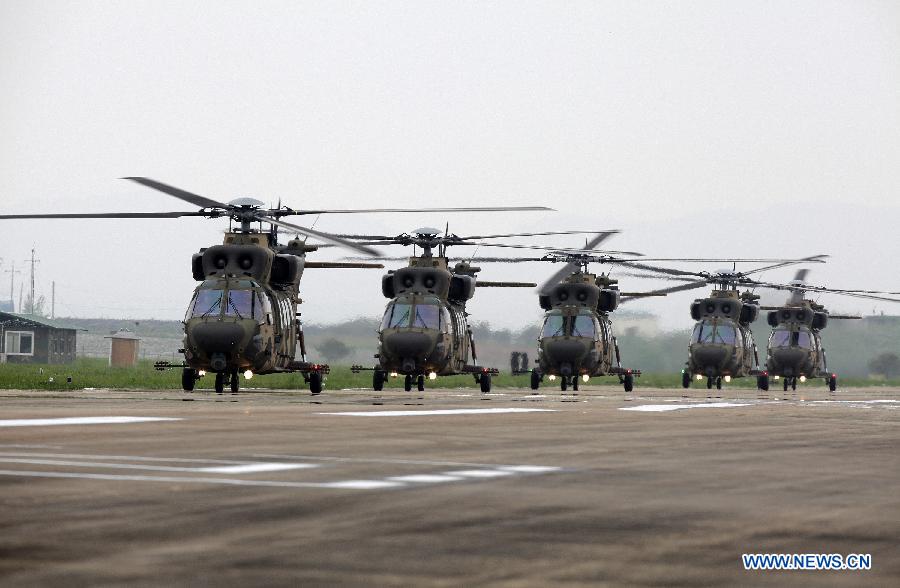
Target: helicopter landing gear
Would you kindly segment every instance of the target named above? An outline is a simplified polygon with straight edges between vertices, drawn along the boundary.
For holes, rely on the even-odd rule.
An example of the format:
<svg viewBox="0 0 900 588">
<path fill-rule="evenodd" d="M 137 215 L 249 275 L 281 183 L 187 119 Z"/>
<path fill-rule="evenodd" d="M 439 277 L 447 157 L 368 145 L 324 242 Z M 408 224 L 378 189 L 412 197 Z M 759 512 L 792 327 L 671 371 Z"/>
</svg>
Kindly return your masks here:
<svg viewBox="0 0 900 588">
<path fill-rule="evenodd" d="M 232 371 L 230 375 L 230 387 L 232 394 L 237 394 L 239 390 L 239 377 L 237 371 Z"/>
<path fill-rule="evenodd" d="M 560 385 L 561 391 L 565 392 L 567 390 L 568 386 L 568 377 L 566 376 L 560 376 Z"/>
<path fill-rule="evenodd" d="M 215 380 L 215 391 L 217 394 L 221 394 L 224 392 L 225 376 L 224 372 L 216 373 Z"/>
<path fill-rule="evenodd" d="M 769 377 L 766 373 L 766 375 L 761 375 L 757 376 L 757 386 L 759 390 L 765 391 L 769 391 Z"/>
<path fill-rule="evenodd" d="M 317 395 L 321 393 L 323 388 L 322 374 L 318 372 L 312 371 L 309 374 L 308 384 L 309 382 L 309 388 L 312 395 Z"/>
<path fill-rule="evenodd" d="M 795 377 L 793 377 L 791 382 L 792 390 L 796 391 L 797 387 L 797 378 Z"/>
<path fill-rule="evenodd" d="M 682 372 L 682 384 L 683 388 L 690 388 L 692 380 L 691 373 L 686 370 Z"/>
<path fill-rule="evenodd" d="M 828 378 L 826 380 L 828 388 L 830 392 L 835 392 L 837 387 L 837 379 L 836 375 L 833 374 Z"/>
<path fill-rule="evenodd" d="M 184 368 L 182 372 L 182 384 L 183 390 L 189 392 L 194 390 L 195 384 L 197 377 L 197 373 L 194 369 L 190 368 Z"/>
<path fill-rule="evenodd" d="M 719 390 L 723 389 L 722 388 L 722 379 L 721 377 L 717 377 L 716 380 L 716 388 Z"/>
<path fill-rule="evenodd" d="M 714 378 L 712 377 L 708 377 L 707 380 L 707 389 L 711 389 L 713 385 L 713 382 Z"/>
<path fill-rule="evenodd" d="M 633 374 L 629 373 L 624 376 L 623 383 L 624 388 L 625 392 L 632 392 L 634 384 L 634 378 Z"/>
<path fill-rule="evenodd" d="M 578 391 L 579 389 L 579 379 L 577 376 L 573 376 L 572 381 L 572 387 L 573 391 Z"/>
<path fill-rule="evenodd" d="M 482 373 L 479 378 L 480 388 L 482 393 L 489 393 L 491 389 L 491 374 L 487 373 Z"/>
<path fill-rule="evenodd" d="M 407 392 L 411 391 L 412 387 L 412 375 L 408 374 L 405 376 L 404 383 L 404 390 Z"/>
<path fill-rule="evenodd" d="M 540 386 L 541 381 L 541 377 L 540 373 L 536 370 L 531 370 L 530 386 L 532 390 L 538 390 Z"/>
<path fill-rule="evenodd" d="M 373 373 L 373 389 L 376 391 L 381 391 L 387 378 L 387 374 L 383 371 L 375 369 Z"/>
<path fill-rule="evenodd" d="M 417 378 L 417 390 L 421 392 L 425 391 L 425 376 L 420 374 Z"/>
</svg>

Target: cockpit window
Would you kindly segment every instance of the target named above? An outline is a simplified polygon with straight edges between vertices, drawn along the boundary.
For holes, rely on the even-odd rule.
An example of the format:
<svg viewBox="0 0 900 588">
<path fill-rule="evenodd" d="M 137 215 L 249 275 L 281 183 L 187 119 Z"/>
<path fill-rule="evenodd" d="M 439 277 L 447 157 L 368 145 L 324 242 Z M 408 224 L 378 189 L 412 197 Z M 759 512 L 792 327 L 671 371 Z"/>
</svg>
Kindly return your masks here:
<svg viewBox="0 0 900 588">
<path fill-rule="evenodd" d="M 253 318 L 253 296 L 254 292 L 251 290 L 229 290 L 227 304 L 224 311 L 225 316 L 232 316 L 241 319 Z"/>
<path fill-rule="evenodd" d="M 772 333 L 769 343 L 770 347 L 791 347 L 812 348 L 812 340 L 809 332 L 805 331 L 776 330 Z"/>
<path fill-rule="evenodd" d="M 439 306 L 431 304 L 416 303 L 415 308 L 415 313 L 411 326 L 416 327 L 432 329 L 439 329 L 440 323 L 440 319 Z"/>
<path fill-rule="evenodd" d="M 555 337 L 564 335 L 564 328 L 565 324 L 564 317 L 559 314 L 551 314 L 546 317 L 542 331 L 542 337 Z"/>
<path fill-rule="evenodd" d="M 203 317 L 211 315 L 218 315 L 220 311 L 221 301 L 224 291 L 219 289 L 199 289 L 196 293 L 194 302 L 191 309 L 190 317 Z"/>
<path fill-rule="evenodd" d="M 410 322 L 411 312 L 414 305 L 403 303 L 392 303 L 387 309 L 382 324 L 382 329 L 389 328 L 408 327 Z"/>
<path fill-rule="evenodd" d="M 572 323 L 571 332 L 571 336 L 576 337 L 587 337 L 591 338 L 594 336 L 595 328 L 594 322 L 592 316 L 588 315 L 578 315 L 571 318 Z"/>
<path fill-rule="evenodd" d="M 737 335 L 735 327 L 729 323 L 721 323 L 714 321 L 703 321 L 695 325 L 694 331 L 692 337 L 693 342 L 704 344 L 727 344 L 731 345 L 735 344 Z"/>
</svg>

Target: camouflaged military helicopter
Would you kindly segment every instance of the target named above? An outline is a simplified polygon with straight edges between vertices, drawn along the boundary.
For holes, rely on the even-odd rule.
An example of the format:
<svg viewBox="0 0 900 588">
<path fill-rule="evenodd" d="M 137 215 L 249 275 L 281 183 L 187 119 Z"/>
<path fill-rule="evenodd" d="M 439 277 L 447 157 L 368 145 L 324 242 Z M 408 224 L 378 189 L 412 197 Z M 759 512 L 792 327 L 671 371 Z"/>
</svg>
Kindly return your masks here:
<svg viewBox="0 0 900 588">
<path fill-rule="evenodd" d="M 535 287 L 536 283 L 516 282 L 491 282 L 475 279 L 481 268 L 471 265 L 471 260 L 462 260 L 451 266 L 445 250 L 450 245 L 504 246 L 483 241 L 491 239 L 524 236 L 581 233 L 576 231 L 470 236 L 463 237 L 433 228 L 423 228 L 400 236 L 341 235 L 342 238 L 357 239 L 367 244 L 397 244 L 422 248 L 422 253 L 408 258 L 409 267 L 388 272 L 382 279 L 382 294 L 391 300 L 387 305 L 379 331 L 378 363 L 375 367 L 353 366 L 355 372 L 373 370 L 373 388 L 380 391 L 390 376 L 404 376 L 404 390 L 411 391 L 414 379 L 419 392 L 424 390 L 426 377 L 432 381 L 440 375 L 472 374 L 483 393 L 490 392 L 492 376 L 498 373 L 497 369 L 479 365 L 472 331 L 467 321 L 466 304 L 474 295 L 477 287 Z M 375 257 L 376 260 L 403 260 L 407 258 Z"/>
<path fill-rule="evenodd" d="M 305 268 L 384 268 L 380 263 L 307 262 L 304 255 L 319 248 L 300 239 L 300 235 L 371 256 L 377 254 L 376 250 L 331 234 L 284 222 L 282 216 L 387 212 L 396 213 L 532 210 L 551 210 L 544 207 L 500 207 L 405 209 L 297 210 L 281 206 L 267 210 L 259 200 L 243 198 L 224 203 L 201 196 L 143 177 L 125 178 L 201 207 L 197 212 L 75 213 L 0 215 L 0 219 L 167 218 L 189 217 L 230 218 L 230 226 L 222 244 L 203 249 L 192 258 L 193 277 L 199 282 L 187 310 L 184 322 L 184 362 L 182 366 L 182 385 L 185 391 L 193 390 L 197 380 L 208 372 L 215 372 L 215 391 L 222 393 L 227 383 L 233 393 L 239 390 L 239 372 L 249 379 L 255 374 L 300 372 L 313 394 L 320 394 L 328 365 L 307 362 L 301 322 L 296 308 L 300 304 L 299 283 Z M 277 241 L 278 227 L 299 235 L 282 247 Z M 160 361 L 158 368 L 176 367 Z M 263 230 L 263 223 L 270 225 L 268 231 Z"/>
<path fill-rule="evenodd" d="M 577 391 L 579 387 L 579 381 L 588 382 L 591 377 L 617 376 L 626 391 L 632 391 L 635 377 L 640 376 L 640 370 L 622 367 L 618 343 L 613 331 L 610 315 L 621 302 L 640 297 L 664 295 L 654 293 L 620 292 L 617 280 L 606 274 L 594 274 L 587 271 L 590 263 L 621 263 L 625 265 L 633 261 L 613 255 L 641 255 L 634 252 L 619 252 L 599 251 L 594 249 L 617 231 L 602 231 L 586 244 L 582 250 L 555 250 L 539 258 L 481 257 L 472 261 L 514 263 L 539 262 L 564 263 L 563 267 L 547 280 L 539 289 L 539 304 L 546 312 L 538 340 L 537 366 L 529 370 L 526 366 L 516 373 L 530 373 L 530 387 L 536 391 L 545 378 L 553 381 L 559 378 L 561 391 L 566 391 L 570 385 Z"/>
<path fill-rule="evenodd" d="M 824 378 L 827 387 L 833 393 L 837 388 L 837 374 L 829 370 L 821 333 L 831 319 L 860 319 L 860 316 L 831 314 L 820 304 L 805 297 L 806 292 L 826 293 L 891 302 L 900 302 L 899 300 L 875 294 L 897 294 L 888 292 L 840 290 L 808 285 L 805 280 L 809 270 L 801 268 L 787 286 L 771 284 L 765 287 L 791 291 L 785 304 L 779 307 L 760 307 L 768 311 L 767 322 L 773 328 L 768 343 L 765 377 L 783 381 L 783 390 L 787 391 L 789 387 L 796 391 L 798 381 L 802 383 L 809 378 Z"/>
</svg>

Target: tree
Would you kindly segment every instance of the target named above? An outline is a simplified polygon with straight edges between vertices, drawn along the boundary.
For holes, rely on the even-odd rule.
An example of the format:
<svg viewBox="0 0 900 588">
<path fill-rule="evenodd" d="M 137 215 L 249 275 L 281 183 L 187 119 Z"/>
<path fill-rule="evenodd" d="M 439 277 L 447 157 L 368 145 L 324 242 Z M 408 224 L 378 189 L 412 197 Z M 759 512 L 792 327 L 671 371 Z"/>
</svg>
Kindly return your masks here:
<svg viewBox="0 0 900 588">
<path fill-rule="evenodd" d="M 315 346 L 317 350 L 325 359 L 328 363 L 337 362 L 351 353 L 351 348 L 341 341 L 335 338 L 331 338 L 323 341 Z"/>
<path fill-rule="evenodd" d="M 896 377 L 900 374 L 900 357 L 895 353 L 889 352 L 885 352 L 871 360 L 868 365 L 871 372 L 875 374 L 882 375 L 888 379 Z"/>
</svg>

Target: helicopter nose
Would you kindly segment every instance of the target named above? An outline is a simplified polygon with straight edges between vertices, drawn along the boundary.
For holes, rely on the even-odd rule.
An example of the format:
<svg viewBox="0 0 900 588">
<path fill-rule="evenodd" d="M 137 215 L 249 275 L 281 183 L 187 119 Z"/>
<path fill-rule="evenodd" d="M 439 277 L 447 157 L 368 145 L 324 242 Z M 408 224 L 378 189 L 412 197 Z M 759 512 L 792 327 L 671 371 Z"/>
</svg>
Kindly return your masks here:
<svg viewBox="0 0 900 588">
<path fill-rule="evenodd" d="M 546 343 L 545 348 L 545 352 L 550 360 L 557 362 L 572 363 L 577 361 L 584 355 L 587 350 L 585 346 L 582 342 L 575 340 L 566 340 L 557 340 Z"/>
<path fill-rule="evenodd" d="M 805 350 L 793 348 L 779 348 L 772 351 L 772 357 L 779 366 L 791 368 L 797 368 L 806 358 L 806 354 Z"/>
<path fill-rule="evenodd" d="M 417 358 L 423 358 L 430 353 L 432 345 L 432 341 L 427 333 L 417 332 L 395 332 L 384 335 L 384 345 L 387 352 L 393 355 L 406 358 L 416 357 Z"/>
<path fill-rule="evenodd" d="M 708 347 L 704 346 L 695 348 L 693 354 L 694 363 L 700 366 L 720 366 L 730 351 L 730 349 L 723 347 Z"/>
<path fill-rule="evenodd" d="M 199 348 L 208 354 L 233 352 L 243 340 L 244 332 L 240 325 L 235 323 L 217 322 L 205 322 L 194 325 L 190 330 L 189 336 Z"/>
</svg>

